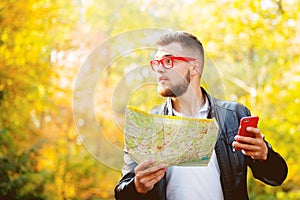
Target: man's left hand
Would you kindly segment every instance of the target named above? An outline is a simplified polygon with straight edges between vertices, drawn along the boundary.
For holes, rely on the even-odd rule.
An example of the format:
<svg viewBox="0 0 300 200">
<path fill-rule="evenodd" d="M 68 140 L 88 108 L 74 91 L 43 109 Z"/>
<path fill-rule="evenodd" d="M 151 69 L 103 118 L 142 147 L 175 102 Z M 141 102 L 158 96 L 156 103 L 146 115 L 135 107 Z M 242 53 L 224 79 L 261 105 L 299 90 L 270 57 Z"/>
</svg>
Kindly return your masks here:
<svg viewBox="0 0 300 200">
<path fill-rule="evenodd" d="M 235 138 L 236 141 L 232 143 L 235 148 L 242 149 L 242 153 L 245 155 L 249 156 L 253 159 L 258 160 L 267 160 L 268 148 L 264 140 L 263 136 L 258 128 L 248 127 L 247 126 L 247 131 L 254 134 L 255 136 L 256 137 L 251 137 L 236 135 Z"/>
</svg>

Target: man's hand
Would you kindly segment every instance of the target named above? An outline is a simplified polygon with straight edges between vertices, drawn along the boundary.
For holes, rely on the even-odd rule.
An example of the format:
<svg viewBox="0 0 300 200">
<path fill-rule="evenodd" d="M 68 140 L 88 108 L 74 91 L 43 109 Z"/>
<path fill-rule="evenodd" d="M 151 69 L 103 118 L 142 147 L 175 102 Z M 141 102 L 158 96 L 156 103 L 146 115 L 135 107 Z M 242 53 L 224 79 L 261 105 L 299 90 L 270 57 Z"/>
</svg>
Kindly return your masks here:
<svg viewBox="0 0 300 200">
<path fill-rule="evenodd" d="M 145 194 L 152 189 L 153 189 L 154 185 L 163 177 L 166 171 L 166 166 L 163 164 L 157 165 L 153 165 L 155 164 L 155 160 L 148 160 L 150 161 L 145 161 L 141 163 L 137 166 L 136 167 L 134 171 L 135 171 L 135 177 L 134 182 L 137 192 L 144 194 Z"/>
<path fill-rule="evenodd" d="M 258 128 L 248 127 L 247 126 L 247 131 L 254 134 L 255 136 L 254 138 L 245 136 L 241 136 L 237 135 L 235 137 L 236 142 L 233 142 L 233 146 L 236 148 L 242 149 L 242 152 L 244 155 L 251 156 L 252 159 L 261 160 L 265 160 L 267 159 L 268 149 L 263 138 L 263 137 Z"/>
</svg>

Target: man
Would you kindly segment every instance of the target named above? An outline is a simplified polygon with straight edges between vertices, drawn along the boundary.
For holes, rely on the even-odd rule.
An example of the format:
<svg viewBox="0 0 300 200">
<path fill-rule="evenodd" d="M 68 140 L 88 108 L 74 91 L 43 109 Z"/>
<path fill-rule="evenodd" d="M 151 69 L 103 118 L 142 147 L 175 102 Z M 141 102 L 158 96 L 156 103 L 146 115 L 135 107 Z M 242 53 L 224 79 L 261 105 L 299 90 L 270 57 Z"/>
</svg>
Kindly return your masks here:
<svg viewBox="0 0 300 200">
<path fill-rule="evenodd" d="M 221 199 L 230 199 L 239 200 L 248 199 L 247 188 L 247 167 L 249 166 L 253 173 L 254 177 L 269 185 L 276 186 L 281 185 L 287 175 L 287 166 L 284 160 L 278 153 L 274 152 L 270 144 L 265 141 L 263 136 L 258 128 L 248 127 L 247 131 L 255 135 L 255 138 L 237 135 L 240 119 L 245 116 L 250 116 L 250 111 L 242 105 L 234 102 L 225 101 L 216 99 L 210 96 L 204 89 L 199 87 L 204 64 L 204 54 L 201 42 L 194 36 L 188 33 L 176 31 L 173 31 L 164 35 L 157 43 L 159 47 L 154 60 L 150 62 L 151 66 L 157 77 L 159 94 L 167 98 L 164 104 L 152 111 L 156 114 L 181 116 L 199 118 L 211 118 L 215 117 L 219 126 L 219 133 L 211 159 L 207 167 L 187 166 L 175 166 L 167 167 L 162 164 L 155 166 L 155 160 L 151 160 L 140 163 L 135 163 L 125 151 L 124 157 L 124 166 L 122 172 L 123 176 L 115 189 L 115 196 L 117 200 L 136 200 L 140 199 L 163 200 L 189 200 L 210 199 L 214 200 Z M 238 151 L 234 148 L 243 150 Z"/>
</svg>

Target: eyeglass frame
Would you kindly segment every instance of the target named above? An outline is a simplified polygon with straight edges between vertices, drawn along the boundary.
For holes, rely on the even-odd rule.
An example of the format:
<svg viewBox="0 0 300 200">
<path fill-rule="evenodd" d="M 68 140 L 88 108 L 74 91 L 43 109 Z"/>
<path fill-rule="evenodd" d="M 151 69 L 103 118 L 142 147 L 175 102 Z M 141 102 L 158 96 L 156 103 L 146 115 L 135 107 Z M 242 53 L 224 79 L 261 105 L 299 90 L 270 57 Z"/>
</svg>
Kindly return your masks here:
<svg viewBox="0 0 300 200">
<path fill-rule="evenodd" d="M 156 72 L 155 68 L 153 63 L 155 62 L 157 63 L 156 68 L 161 64 L 163 68 L 169 70 L 167 69 L 172 69 L 174 66 L 174 60 L 179 60 L 188 62 L 190 61 L 194 61 L 198 59 L 190 57 L 174 56 L 168 56 L 166 57 L 165 57 L 159 60 L 150 60 L 150 65 L 153 71 Z M 167 59 L 170 59 L 171 60 L 171 64 L 170 67 L 166 67 L 164 62 L 163 61 Z"/>
</svg>

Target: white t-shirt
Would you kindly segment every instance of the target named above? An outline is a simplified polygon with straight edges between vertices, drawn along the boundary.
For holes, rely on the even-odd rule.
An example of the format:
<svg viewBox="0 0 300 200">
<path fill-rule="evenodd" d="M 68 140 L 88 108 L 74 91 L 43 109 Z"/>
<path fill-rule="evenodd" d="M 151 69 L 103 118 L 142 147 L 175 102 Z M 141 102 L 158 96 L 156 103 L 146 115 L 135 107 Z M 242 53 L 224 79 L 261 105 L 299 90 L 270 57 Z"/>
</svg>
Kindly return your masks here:
<svg viewBox="0 0 300 200">
<path fill-rule="evenodd" d="M 197 200 L 201 199 L 208 200 L 223 200 L 223 194 L 220 179 L 220 172 L 215 152 L 214 150 L 211 159 L 208 166 L 204 167 L 200 166 L 172 166 L 167 168 L 166 176 L 167 180 L 167 200 Z M 196 116 L 198 118 L 207 118 L 208 113 L 209 109 L 208 99 L 206 97 L 206 102 L 204 106 L 200 109 Z M 176 116 L 182 116 L 182 114 L 177 112 L 174 109 L 173 112 Z"/>
</svg>

